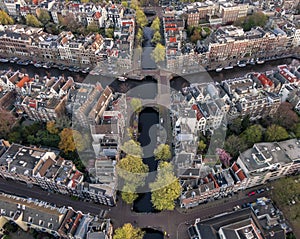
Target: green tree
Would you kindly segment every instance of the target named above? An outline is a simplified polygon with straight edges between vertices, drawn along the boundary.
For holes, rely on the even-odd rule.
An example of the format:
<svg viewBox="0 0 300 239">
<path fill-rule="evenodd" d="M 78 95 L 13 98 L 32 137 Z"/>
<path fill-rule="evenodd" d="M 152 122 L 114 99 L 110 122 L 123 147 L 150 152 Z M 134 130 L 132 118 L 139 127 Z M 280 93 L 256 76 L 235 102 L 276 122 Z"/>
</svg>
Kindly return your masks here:
<svg viewBox="0 0 300 239">
<path fill-rule="evenodd" d="M 161 35 L 159 31 L 156 31 L 153 36 L 153 37 L 151 41 L 152 43 L 156 44 L 160 42 L 161 42 L 161 38 L 162 40 Z"/>
<path fill-rule="evenodd" d="M 133 186 L 135 185 L 131 185 L 125 184 L 122 191 L 121 196 L 124 201 L 128 204 L 131 204 L 137 199 L 138 195 L 135 191 L 137 189 Z"/>
<path fill-rule="evenodd" d="M 274 125 L 269 126 L 266 131 L 265 134 L 265 140 L 271 142 L 275 141 L 279 141 L 287 139 L 289 136 L 288 132 L 282 127 L 278 125 L 272 124 Z"/>
<path fill-rule="evenodd" d="M 244 31 L 248 31 L 251 30 L 252 27 L 254 27 L 258 26 L 263 27 L 266 25 L 268 18 L 268 16 L 261 12 L 256 12 L 252 15 L 248 15 L 250 16 L 240 18 L 235 21 L 234 25 L 243 27 Z"/>
<path fill-rule="evenodd" d="M 134 112 L 138 113 L 141 112 L 142 108 L 142 103 L 140 99 L 138 98 L 132 98 L 130 102 L 130 104 Z"/>
<path fill-rule="evenodd" d="M 148 24 L 148 21 L 146 16 L 143 11 L 144 10 L 138 9 L 136 11 L 136 21 L 139 26 L 143 28 L 144 27 Z"/>
<path fill-rule="evenodd" d="M 158 210 L 173 210 L 175 207 L 175 200 L 180 196 L 181 188 L 180 184 L 173 172 L 173 168 L 171 164 L 167 162 L 160 162 L 158 170 L 156 180 L 152 183 L 149 184 L 152 194 L 151 198 L 151 202 L 152 202 L 154 207 Z"/>
<path fill-rule="evenodd" d="M 99 28 L 97 24 L 94 22 L 90 23 L 87 27 L 87 29 L 86 29 L 88 33 L 92 32 L 96 33 L 99 32 Z"/>
<path fill-rule="evenodd" d="M 49 12 L 43 9 L 40 9 L 40 8 L 36 10 L 37 16 L 39 21 L 44 25 L 45 25 L 49 22 L 51 18 Z"/>
<path fill-rule="evenodd" d="M 114 38 L 114 29 L 112 28 L 106 28 L 105 31 L 105 36 L 108 38 Z"/>
<path fill-rule="evenodd" d="M 157 44 L 153 51 L 151 55 L 152 58 L 156 63 L 161 62 L 165 60 L 166 52 L 165 53 L 165 48 L 162 44 L 158 43 Z"/>
<path fill-rule="evenodd" d="M 198 151 L 202 154 L 206 148 L 207 146 L 203 140 L 200 140 L 198 143 Z"/>
<path fill-rule="evenodd" d="M 298 123 L 294 125 L 293 130 L 294 133 L 297 138 L 300 138 L 300 123 Z"/>
<path fill-rule="evenodd" d="M 138 187 L 144 185 L 144 180 L 149 170 L 148 166 L 144 164 L 141 157 L 134 156 L 130 155 L 127 155 L 127 156 L 123 158 L 118 162 L 116 167 L 118 176 L 122 178 L 124 181 L 124 185 L 127 187 L 124 189 L 130 189 L 126 191 L 133 192 Z"/>
<path fill-rule="evenodd" d="M 34 27 L 41 27 L 43 25 L 34 15 L 28 14 L 26 16 L 26 25 Z"/>
<path fill-rule="evenodd" d="M 5 11 L 1 10 L 0 11 L 0 24 L 3 25 L 10 25 L 14 23 L 14 21 Z"/>
<path fill-rule="evenodd" d="M 164 161 L 171 159 L 172 155 L 171 153 L 170 146 L 166 144 L 161 144 L 159 145 L 158 145 L 156 149 L 154 151 L 154 155 L 156 160 L 166 160 Z"/>
<path fill-rule="evenodd" d="M 157 16 L 153 21 L 151 25 L 151 29 L 152 28 L 154 32 L 159 32 L 160 28 L 160 20 Z"/>
<path fill-rule="evenodd" d="M 238 118 L 233 119 L 231 123 L 228 125 L 228 129 L 233 133 L 236 135 L 239 135 L 241 133 L 242 129 L 242 118 L 238 117 Z"/>
<path fill-rule="evenodd" d="M 137 33 L 136 37 L 138 44 L 141 44 L 143 37 L 143 30 L 140 28 L 139 27 Z"/>
<path fill-rule="evenodd" d="M 59 146 L 60 149 L 64 151 L 64 153 L 74 152 L 75 150 L 80 151 L 84 150 L 85 148 L 85 142 L 80 132 L 77 131 L 70 128 L 66 128 L 61 131 L 60 136 L 61 139 L 58 146 Z"/>
<path fill-rule="evenodd" d="M 253 146 L 253 144 L 260 142 L 261 142 L 263 134 L 263 129 L 260 125 L 256 124 L 249 127 L 244 131 L 243 131 L 241 135 L 240 135 L 243 140 L 247 143 L 247 145 L 249 148 Z"/>
<path fill-rule="evenodd" d="M 239 155 L 239 153 L 244 151 L 247 149 L 247 145 L 243 138 L 239 137 L 235 135 L 230 135 L 226 140 L 224 144 L 224 148 L 233 158 L 237 158 Z"/>
<path fill-rule="evenodd" d="M 115 234 L 113 237 L 113 239 L 141 239 L 144 237 L 144 233 L 140 228 L 136 228 L 131 225 L 130 223 L 127 223 L 123 225 L 124 226 L 115 230 Z"/>
<path fill-rule="evenodd" d="M 128 2 L 126 1 L 122 1 L 121 3 L 123 7 L 128 8 Z"/>
<path fill-rule="evenodd" d="M 125 155 L 130 155 L 140 157 L 144 156 L 143 155 L 143 151 L 140 145 L 140 143 L 135 141 L 131 139 L 132 140 L 127 141 L 121 146 L 121 150 L 127 154 Z"/>
</svg>

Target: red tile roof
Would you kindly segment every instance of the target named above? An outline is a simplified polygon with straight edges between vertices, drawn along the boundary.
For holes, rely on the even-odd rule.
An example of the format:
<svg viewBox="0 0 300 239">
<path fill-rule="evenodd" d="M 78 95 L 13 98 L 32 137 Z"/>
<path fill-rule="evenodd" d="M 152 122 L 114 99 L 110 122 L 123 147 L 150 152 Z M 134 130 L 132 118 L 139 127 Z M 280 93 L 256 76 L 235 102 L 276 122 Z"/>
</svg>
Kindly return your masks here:
<svg viewBox="0 0 300 239">
<path fill-rule="evenodd" d="M 32 81 L 31 80 L 28 76 L 24 76 L 17 84 L 16 86 L 20 88 L 24 87 L 25 83 Z"/>
<path fill-rule="evenodd" d="M 235 172 L 237 172 L 239 169 L 238 165 L 234 162 L 234 164 L 232 166 L 232 170 Z"/>
<path fill-rule="evenodd" d="M 238 178 L 239 176 L 240 181 L 243 181 L 246 177 L 242 170 L 240 169 L 238 173 L 237 174 Z"/>
</svg>

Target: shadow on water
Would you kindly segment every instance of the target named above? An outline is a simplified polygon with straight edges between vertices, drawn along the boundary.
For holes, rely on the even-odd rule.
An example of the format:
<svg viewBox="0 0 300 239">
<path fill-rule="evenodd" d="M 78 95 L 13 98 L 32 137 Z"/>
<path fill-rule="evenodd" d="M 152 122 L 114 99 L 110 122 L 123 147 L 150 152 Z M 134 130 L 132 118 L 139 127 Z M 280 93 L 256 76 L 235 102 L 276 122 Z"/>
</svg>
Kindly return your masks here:
<svg viewBox="0 0 300 239">
<path fill-rule="evenodd" d="M 143 46 L 142 59 L 141 65 L 142 69 L 155 69 L 157 68 L 156 64 L 152 58 L 151 55 L 154 48 L 151 42 L 152 39 L 154 34 L 153 30 L 149 27 L 145 27 L 143 30 L 143 34 L 144 40 L 142 46 Z"/>
<path fill-rule="evenodd" d="M 156 129 L 157 129 L 156 125 L 159 121 L 159 116 L 157 111 L 152 108 L 147 107 L 141 112 L 139 118 L 139 129 L 140 135 L 138 140 L 143 148 L 144 157 L 143 162 L 149 166 L 149 171 L 152 172 L 157 170 L 157 162 L 153 156 L 153 152 L 156 147 L 157 141 L 156 135 L 157 135 Z M 151 194 L 147 182 L 153 182 L 155 179 L 155 174 L 150 174 L 146 180 L 145 191 L 146 189 L 147 193 L 141 193 L 134 203 L 133 208 L 134 212 L 157 212 L 153 207 L 151 200 Z"/>
<path fill-rule="evenodd" d="M 144 239 L 163 239 L 164 237 L 163 233 L 161 231 L 155 230 L 151 228 L 144 228 L 142 229 L 145 233 L 145 234 L 143 238 Z"/>
</svg>

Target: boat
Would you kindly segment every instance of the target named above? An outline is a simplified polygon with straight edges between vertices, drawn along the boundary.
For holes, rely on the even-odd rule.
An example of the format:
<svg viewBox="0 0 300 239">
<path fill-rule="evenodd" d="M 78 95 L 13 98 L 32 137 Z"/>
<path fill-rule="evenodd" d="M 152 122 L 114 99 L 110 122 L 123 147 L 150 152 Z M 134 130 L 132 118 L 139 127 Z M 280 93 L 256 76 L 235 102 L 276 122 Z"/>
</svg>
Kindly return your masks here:
<svg viewBox="0 0 300 239">
<path fill-rule="evenodd" d="M 38 68 L 39 68 L 43 65 L 41 64 L 43 63 L 38 62 L 34 63 L 34 66 Z"/>
<path fill-rule="evenodd" d="M 216 70 L 216 72 L 220 72 L 224 69 L 222 68 L 216 68 L 215 72 Z"/>
<path fill-rule="evenodd" d="M 246 65 L 246 61 L 238 61 L 237 65 L 240 67 L 245 67 Z"/>
<path fill-rule="evenodd" d="M 20 59 L 18 57 L 14 57 L 9 60 L 10 63 L 14 63 L 18 61 Z"/>
<path fill-rule="evenodd" d="M 262 59 L 264 58 L 257 58 L 256 63 L 258 64 L 262 64 L 266 62 Z"/>
<path fill-rule="evenodd" d="M 27 65 L 30 63 L 28 61 L 24 61 L 21 60 L 17 61 L 17 64 L 20 65 Z"/>
<path fill-rule="evenodd" d="M 233 69 L 233 66 L 232 65 L 224 67 L 225 70 L 232 69 Z"/>
<path fill-rule="evenodd" d="M 254 65 L 256 64 L 254 59 L 252 57 L 249 62 L 249 64 Z"/>
<path fill-rule="evenodd" d="M 118 77 L 117 79 L 120 81 L 124 82 L 128 79 L 125 77 Z"/>
<path fill-rule="evenodd" d="M 7 63 L 9 60 L 5 58 L 0 58 L 0 62 Z"/>
</svg>

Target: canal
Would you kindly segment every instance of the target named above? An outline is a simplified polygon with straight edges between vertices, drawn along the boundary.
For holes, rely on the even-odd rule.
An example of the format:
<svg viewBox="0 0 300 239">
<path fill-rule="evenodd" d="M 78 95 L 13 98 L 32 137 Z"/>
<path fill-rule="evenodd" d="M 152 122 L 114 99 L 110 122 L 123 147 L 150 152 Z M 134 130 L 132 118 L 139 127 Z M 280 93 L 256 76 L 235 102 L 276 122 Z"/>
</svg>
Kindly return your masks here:
<svg viewBox="0 0 300 239">
<path fill-rule="evenodd" d="M 163 239 L 164 237 L 163 233 L 160 231 L 155 230 L 151 228 L 144 228 L 142 229 L 145 233 L 145 234 L 143 238 L 144 239 Z"/>
<path fill-rule="evenodd" d="M 133 205 L 133 210 L 136 212 L 143 213 L 156 212 L 152 204 L 151 199 L 151 195 L 150 190 L 148 186 L 149 182 L 153 182 L 155 179 L 157 167 L 157 162 L 153 156 L 153 152 L 156 147 L 157 143 L 157 125 L 159 122 L 159 115 L 157 111 L 153 108 L 147 107 L 140 112 L 139 119 L 139 136 L 138 140 L 142 146 L 144 155 L 143 162 L 149 166 L 149 172 L 155 172 L 149 174 L 145 181 L 145 185 L 143 189 L 144 193 L 140 193 L 138 198 L 135 201 Z"/>
</svg>

